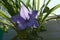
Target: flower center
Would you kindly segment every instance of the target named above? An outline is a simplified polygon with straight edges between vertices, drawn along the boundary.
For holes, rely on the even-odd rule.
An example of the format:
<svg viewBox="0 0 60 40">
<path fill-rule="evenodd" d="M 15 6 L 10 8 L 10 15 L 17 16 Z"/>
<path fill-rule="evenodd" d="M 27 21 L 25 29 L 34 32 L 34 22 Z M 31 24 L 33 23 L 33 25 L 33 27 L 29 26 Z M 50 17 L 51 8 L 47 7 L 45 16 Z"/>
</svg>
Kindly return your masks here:
<svg viewBox="0 0 60 40">
<path fill-rule="evenodd" d="M 25 22 L 29 22 L 28 18 L 27 20 L 26 18 Z"/>
</svg>

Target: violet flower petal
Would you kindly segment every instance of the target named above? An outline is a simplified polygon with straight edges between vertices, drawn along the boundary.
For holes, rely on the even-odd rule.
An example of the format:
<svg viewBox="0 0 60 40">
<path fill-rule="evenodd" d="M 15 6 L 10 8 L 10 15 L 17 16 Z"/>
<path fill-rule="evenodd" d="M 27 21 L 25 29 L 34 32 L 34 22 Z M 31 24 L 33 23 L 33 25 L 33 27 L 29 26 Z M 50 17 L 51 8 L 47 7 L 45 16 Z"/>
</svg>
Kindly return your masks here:
<svg viewBox="0 0 60 40">
<path fill-rule="evenodd" d="M 18 26 L 18 30 L 22 30 L 26 28 L 27 26 L 27 24 L 25 23 L 20 23 L 18 20 L 17 22 Z"/>
<path fill-rule="evenodd" d="M 32 19 L 29 20 L 28 25 L 30 27 L 37 28 L 39 26 L 37 20 L 32 18 Z"/>
<path fill-rule="evenodd" d="M 30 12 L 29 11 L 29 16 L 35 18 L 37 16 L 38 12 L 39 11 L 34 10 Z"/>
<path fill-rule="evenodd" d="M 11 17 L 12 20 L 17 23 L 18 29 L 18 30 L 22 30 L 26 28 L 27 26 L 37 28 L 39 26 L 37 21 L 35 17 L 37 16 L 38 11 L 34 10 L 29 13 L 29 12 L 25 6 L 22 6 L 20 12 L 20 14 L 15 16 Z"/>
<path fill-rule="evenodd" d="M 39 25 L 35 17 L 37 16 L 38 11 L 34 10 L 29 13 L 30 19 L 29 18 L 28 26 L 31 27 L 37 28 Z"/>
<path fill-rule="evenodd" d="M 20 15 L 22 18 L 26 20 L 27 19 L 29 19 L 29 14 L 27 13 L 29 13 L 28 9 L 24 6 L 22 6 L 20 11 Z"/>
<path fill-rule="evenodd" d="M 10 18 L 15 22 L 20 21 L 22 23 L 26 22 L 25 21 L 20 15 L 17 15 Z"/>
<path fill-rule="evenodd" d="M 17 23 L 18 29 L 19 30 L 25 29 L 27 26 L 25 21 L 20 15 L 16 15 L 16 16 L 11 17 L 12 20 Z"/>
</svg>

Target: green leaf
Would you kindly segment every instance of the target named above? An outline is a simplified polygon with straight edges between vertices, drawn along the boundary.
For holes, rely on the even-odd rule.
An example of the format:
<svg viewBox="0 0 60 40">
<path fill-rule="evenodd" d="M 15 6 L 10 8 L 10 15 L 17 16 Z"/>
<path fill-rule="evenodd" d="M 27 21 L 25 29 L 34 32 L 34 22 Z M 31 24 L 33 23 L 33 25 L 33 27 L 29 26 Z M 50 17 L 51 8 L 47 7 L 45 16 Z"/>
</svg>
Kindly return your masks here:
<svg viewBox="0 0 60 40">
<path fill-rule="evenodd" d="M 22 0 L 21 2 L 26 8 L 28 8 Z"/>
<path fill-rule="evenodd" d="M 50 14 L 57 9 L 60 8 L 60 4 L 57 5 L 48 11 L 47 13 L 42 20 L 41 23 L 45 22 L 44 21 L 49 15 Z"/>
<path fill-rule="evenodd" d="M 10 17 L 1 10 L 0 11 L 0 16 L 6 19 L 7 20 L 15 26 L 15 24 L 10 18 Z"/>
<path fill-rule="evenodd" d="M 49 7 L 45 7 L 43 11 L 43 13 L 45 13 L 49 11 Z"/>
<path fill-rule="evenodd" d="M 8 20 L 9 20 L 10 17 L 4 12 L 1 10 L 0 11 L 0 16 Z"/>
<path fill-rule="evenodd" d="M 47 0 L 44 0 L 42 7 L 40 9 L 40 15 L 39 13 L 40 20 L 42 20 L 43 12 L 44 6 L 45 8 L 45 1 Z"/>
<path fill-rule="evenodd" d="M 4 2 L 3 4 L 1 0 L 0 2 L 0 6 L 4 7 L 6 10 L 8 9 L 4 6 Z"/>
<path fill-rule="evenodd" d="M 5 7 L 11 16 L 13 16 L 17 14 L 15 10 L 14 12 L 14 9 L 12 5 L 6 0 L 2 0 L 3 3 Z"/>
<path fill-rule="evenodd" d="M 3 26 L 1 24 L 0 27 L 1 28 L 3 29 Z"/>
<path fill-rule="evenodd" d="M 15 8 L 17 13 L 19 13 L 19 11 L 21 7 L 20 1 L 22 0 L 14 0 L 16 1 L 15 4 Z"/>
<path fill-rule="evenodd" d="M 32 11 L 32 8 L 30 4 L 27 6 L 26 5 L 22 0 L 21 2 L 28 10 L 28 6 Z"/>
<path fill-rule="evenodd" d="M 33 9 L 31 5 L 29 4 L 30 5 L 26 4 L 21 0 L 20 2 L 28 9 L 28 7 L 32 10 Z M 26 6 L 27 5 L 29 6 Z"/>
<path fill-rule="evenodd" d="M 32 7 L 29 3 L 29 7 L 32 11 L 34 9 Z"/>
<path fill-rule="evenodd" d="M 7 19 L 5 23 L 5 20 L 0 20 L 0 23 L 4 24 L 2 25 L 7 25 L 7 27 L 10 27 L 14 29 L 15 31 L 15 25 L 14 27 L 11 23 L 7 22 Z"/>
<path fill-rule="evenodd" d="M 60 8 L 60 4 L 57 5 L 51 9 L 50 8 L 50 13 L 51 13 L 57 9 Z"/>
<path fill-rule="evenodd" d="M 48 21 L 54 19 L 60 19 L 60 15 L 54 15 L 56 16 L 52 16 L 52 17 L 45 20 L 46 21 Z"/>
<path fill-rule="evenodd" d="M 36 0 L 33 0 L 33 9 L 36 10 Z"/>
<path fill-rule="evenodd" d="M 0 23 L 3 23 L 4 25 L 13 26 L 11 25 L 7 22 L 3 21 L 5 20 L 0 20 Z"/>
<path fill-rule="evenodd" d="M 20 0 L 16 0 L 16 7 L 19 8 L 20 8 L 21 4 L 20 6 Z"/>
<path fill-rule="evenodd" d="M 49 9 L 48 4 L 49 4 L 51 0 L 48 0 L 48 1 L 45 5 L 43 12 L 44 13 L 49 11 Z"/>
<path fill-rule="evenodd" d="M 7 34 L 8 30 L 8 26 L 7 25 L 3 25 L 3 29 Z"/>
<path fill-rule="evenodd" d="M 40 4 L 40 0 L 38 0 L 37 9 L 38 10 L 39 10 Z"/>
<path fill-rule="evenodd" d="M 52 0 L 47 0 L 49 1 L 46 3 L 46 7 L 50 2 Z"/>
<path fill-rule="evenodd" d="M 25 3 L 28 8 L 30 1 L 31 0 L 26 0 L 26 3 Z"/>
</svg>

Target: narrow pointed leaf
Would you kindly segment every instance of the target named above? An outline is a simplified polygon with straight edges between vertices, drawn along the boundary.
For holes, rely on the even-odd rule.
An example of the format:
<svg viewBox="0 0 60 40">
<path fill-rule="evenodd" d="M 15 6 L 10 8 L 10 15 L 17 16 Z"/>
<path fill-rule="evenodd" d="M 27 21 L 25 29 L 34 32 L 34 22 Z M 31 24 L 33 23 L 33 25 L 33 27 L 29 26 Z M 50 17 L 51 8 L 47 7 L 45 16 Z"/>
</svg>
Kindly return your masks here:
<svg viewBox="0 0 60 40">
<path fill-rule="evenodd" d="M 16 13 L 13 8 L 11 4 L 6 0 L 2 0 L 4 4 L 4 5 L 7 9 L 7 10 L 10 14 L 12 16 L 16 15 Z"/>
<path fill-rule="evenodd" d="M 13 23 L 9 16 L 5 14 L 1 9 L 0 11 L 0 16 L 11 22 L 14 26 L 15 25 L 14 22 Z"/>
<path fill-rule="evenodd" d="M 45 13 L 49 11 L 50 10 L 49 7 L 45 7 L 43 11 L 43 13 Z"/>
<path fill-rule="evenodd" d="M 49 4 L 51 0 L 47 0 L 49 1 L 45 4 L 45 7 L 43 11 L 43 13 L 50 11 L 49 10 L 48 4 Z"/>
<path fill-rule="evenodd" d="M 9 24 L 10 23 L 5 22 L 2 20 L 0 20 L 0 23 L 10 26 L 13 26 Z"/>
<path fill-rule="evenodd" d="M 26 0 L 26 5 L 28 8 L 30 1 L 30 0 Z"/>
<path fill-rule="evenodd" d="M 32 8 L 30 4 L 27 6 L 26 5 L 22 0 L 21 2 L 28 10 L 28 6 L 32 11 Z"/>
<path fill-rule="evenodd" d="M 49 1 L 46 3 L 46 7 L 50 2 L 52 0 L 47 0 Z"/>
<path fill-rule="evenodd" d="M 57 5 L 51 9 L 50 8 L 50 13 L 51 13 L 57 9 L 60 8 L 60 4 Z"/>
<path fill-rule="evenodd" d="M 40 0 L 38 0 L 37 9 L 38 10 L 39 10 L 40 4 Z"/>
<path fill-rule="evenodd" d="M 60 4 L 57 5 L 48 11 L 47 13 L 42 20 L 42 24 L 44 21 L 49 15 L 50 14 L 57 9 L 60 8 Z"/>
<path fill-rule="evenodd" d="M 56 16 L 55 16 L 51 18 L 46 19 L 46 21 L 48 21 L 54 19 L 60 19 L 60 15 Z"/>
<path fill-rule="evenodd" d="M 31 5 L 29 3 L 29 8 L 32 10 L 33 9 Z"/>
<path fill-rule="evenodd" d="M 33 9 L 36 10 L 36 0 L 33 0 Z"/>
<path fill-rule="evenodd" d="M 26 8 L 28 8 L 22 0 L 21 2 Z"/>
<path fill-rule="evenodd" d="M 0 2 L 0 6 L 4 7 L 6 10 L 8 9 L 4 6 L 4 2 L 3 4 L 1 0 Z"/>
<path fill-rule="evenodd" d="M 42 7 L 40 9 L 40 15 L 39 15 L 41 20 L 42 20 L 43 12 L 43 10 L 45 6 L 45 1 L 47 0 L 44 0 Z"/>
<path fill-rule="evenodd" d="M 0 11 L 0 16 L 8 20 L 9 20 L 10 17 L 1 10 Z"/>
<path fill-rule="evenodd" d="M 7 26 L 12 28 L 15 29 L 15 27 L 9 23 L 2 20 L 0 20 L 0 23 L 4 24 L 2 25 L 7 25 Z"/>
</svg>

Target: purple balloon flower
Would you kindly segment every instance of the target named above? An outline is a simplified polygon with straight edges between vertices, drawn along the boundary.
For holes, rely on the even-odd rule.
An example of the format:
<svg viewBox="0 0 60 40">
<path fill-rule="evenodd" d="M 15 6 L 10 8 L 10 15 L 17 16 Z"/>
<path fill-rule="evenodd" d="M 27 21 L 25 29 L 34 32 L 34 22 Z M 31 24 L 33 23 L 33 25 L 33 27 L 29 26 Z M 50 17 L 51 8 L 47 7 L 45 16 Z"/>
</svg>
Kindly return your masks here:
<svg viewBox="0 0 60 40">
<path fill-rule="evenodd" d="M 39 26 L 37 21 L 36 18 L 38 11 L 34 10 L 29 12 L 27 8 L 24 6 L 22 6 L 20 12 L 21 13 L 15 16 L 12 16 L 11 19 L 15 22 L 17 23 L 18 29 L 18 30 L 22 30 L 26 28 L 26 27 L 30 27 L 37 28 Z"/>
</svg>

